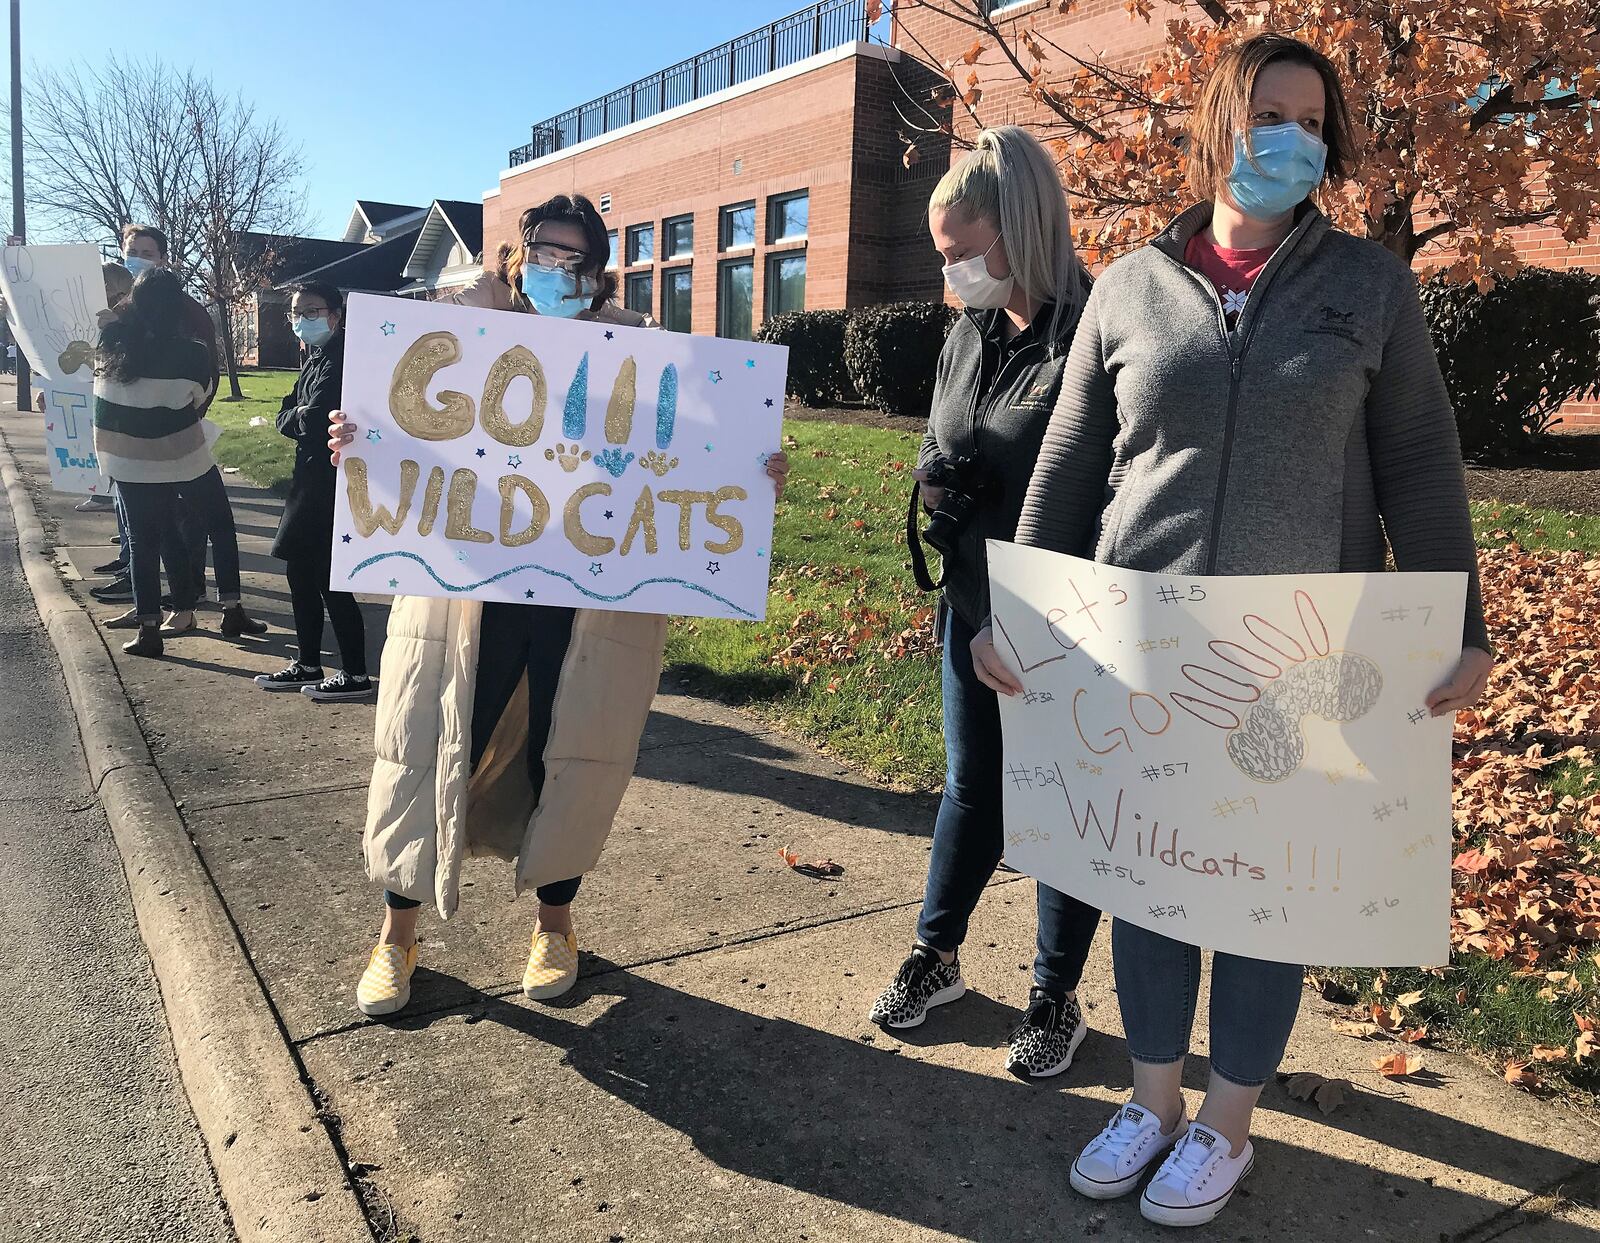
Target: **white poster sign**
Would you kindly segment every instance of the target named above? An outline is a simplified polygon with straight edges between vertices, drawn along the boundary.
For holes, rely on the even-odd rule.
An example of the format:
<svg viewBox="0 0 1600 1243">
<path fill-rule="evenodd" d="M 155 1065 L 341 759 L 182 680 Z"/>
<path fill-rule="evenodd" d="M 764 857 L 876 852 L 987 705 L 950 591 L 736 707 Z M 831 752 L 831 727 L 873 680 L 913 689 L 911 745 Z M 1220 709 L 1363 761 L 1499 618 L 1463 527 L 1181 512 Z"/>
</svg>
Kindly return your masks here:
<svg viewBox="0 0 1600 1243">
<path fill-rule="evenodd" d="M 0 254 L 0 287 L 4 293 L 11 330 L 35 375 L 44 398 L 47 449 L 53 489 L 73 493 L 106 493 L 111 484 L 100 472 L 93 445 L 93 354 L 99 331 L 97 315 L 106 309 L 100 257 L 94 245 L 6 246 Z"/>
<path fill-rule="evenodd" d="M 1025 685 L 1025 694 L 1000 698 L 1005 745 L 1006 859 L 1022 871 L 1131 923 L 1204 947 L 1267 960 L 1342 965 L 1432 965 L 1447 962 L 1450 900 L 1452 722 L 1428 715 L 1424 700 L 1452 671 L 1460 654 L 1466 575 L 1443 573 L 1196 577 L 1141 573 L 1005 543 L 989 543 L 996 650 Z"/>
<path fill-rule="evenodd" d="M 349 300 L 343 404 L 359 431 L 341 466 L 335 513 L 332 583 L 344 589 L 382 594 L 444 596 L 653 613 L 757 619 L 765 615 L 775 496 L 764 463 L 779 446 L 788 351 L 783 347 L 515 313 L 359 295 Z"/>
</svg>

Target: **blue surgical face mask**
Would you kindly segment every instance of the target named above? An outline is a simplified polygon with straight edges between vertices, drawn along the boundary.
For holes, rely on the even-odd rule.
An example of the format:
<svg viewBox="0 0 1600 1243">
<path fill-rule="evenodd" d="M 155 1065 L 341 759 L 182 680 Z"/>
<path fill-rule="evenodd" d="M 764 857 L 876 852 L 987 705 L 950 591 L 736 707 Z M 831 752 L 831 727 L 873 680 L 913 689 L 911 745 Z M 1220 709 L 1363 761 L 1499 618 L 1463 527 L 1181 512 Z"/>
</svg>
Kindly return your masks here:
<svg viewBox="0 0 1600 1243">
<path fill-rule="evenodd" d="M 529 265 L 522 269 L 521 282 L 522 290 L 539 314 L 565 318 L 573 318 L 586 308 L 587 301 L 577 296 L 579 287 L 577 278 L 563 269 Z"/>
<path fill-rule="evenodd" d="M 135 278 L 155 265 L 152 260 L 137 256 L 128 255 L 124 257 L 123 264 Z"/>
<path fill-rule="evenodd" d="M 1275 220 L 1291 212 L 1323 181 L 1328 149 L 1325 144 L 1296 123 L 1290 123 L 1251 128 L 1251 141 L 1256 158 L 1253 166 L 1246 151 L 1244 135 L 1236 135 L 1234 164 L 1228 178 L 1228 190 L 1233 203 L 1246 215 L 1259 220 Z"/>
<path fill-rule="evenodd" d="M 326 318 L 298 317 L 293 322 L 293 332 L 308 348 L 315 349 L 327 343 L 335 333 Z"/>
</svg>

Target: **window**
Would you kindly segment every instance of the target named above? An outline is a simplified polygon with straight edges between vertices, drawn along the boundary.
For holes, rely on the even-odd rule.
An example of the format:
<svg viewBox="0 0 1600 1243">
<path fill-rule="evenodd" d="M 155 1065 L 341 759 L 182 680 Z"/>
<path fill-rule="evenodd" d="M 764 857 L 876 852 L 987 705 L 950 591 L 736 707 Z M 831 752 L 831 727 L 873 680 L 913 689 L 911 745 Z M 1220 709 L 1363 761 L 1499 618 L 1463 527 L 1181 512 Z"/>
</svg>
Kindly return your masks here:
<svg viewBox="0 0 1600 1243">
<path fill-rule="evenodd" d="M 693 250 L 693 216 L 682 216 L 664 221 L 664 230 L 666 241 L 666 252 L 664 258 L 668 260 L 691 257 Z"/>
<path fill-rule="evenodd" d="M 614 270 L 617 266 L 617 247 L 618 235 L 616 229 L 607 232 L 608 246 L 608 256 L 606 264 L 606 270 Z"/>
<path fill-rule="evenodd" d="M 720 249 L 727 250 L 753 246 L 755 242 L 755 204 L 752 202 L 721 208 L 720 223 Z"/>
<path fill-rule="evenodd" d="M 769 243 L 803 239 L 807 236 L 809 196 L 808 190 L 773 197 L 769 201 Z"/>
<path fill-rule="evenodd" d="M 653 315 L 654 294 L 653 289 L 653 272 L 644 272 L 626 276 L 625 284 L 625 305 L 627 309 L 647 315 Z"/>
<path fill-rule="evenodd" d="M 802 251 L 772 255 L 768 260 L 766 286 L 766 312 L 769 317 L 786 312 L 803 310 L 806 267 L 806 254 Z"/>
<path fill-rule="evenodd" d="M 692 269 L 685 267 L 664 273 L 664 285 L 662 307 L 663 324 L 669 330 L 687 333 L 691 331 L 692 321 Z"/>
<path fill-rule="evenodd" d="M 600 196 L 598 209 L 602 214 L 610 212 L 612 202 L 612 197 L 610 193 L 604 193 Z"/>
<path fill-rule="evenodd" d="M 717 334 L 722 337 L 745 340 L 751 339 L 753 323 L 753 260 L 747 259 L 722 263 L 719 270 Z"/>
<path fill-rule="evenodd" d="M 626 261 L 630 266 L 654 261 L 654 224 L 647 224 L 632 227 L 627 230 L 627 250 Z"/>
</svg>

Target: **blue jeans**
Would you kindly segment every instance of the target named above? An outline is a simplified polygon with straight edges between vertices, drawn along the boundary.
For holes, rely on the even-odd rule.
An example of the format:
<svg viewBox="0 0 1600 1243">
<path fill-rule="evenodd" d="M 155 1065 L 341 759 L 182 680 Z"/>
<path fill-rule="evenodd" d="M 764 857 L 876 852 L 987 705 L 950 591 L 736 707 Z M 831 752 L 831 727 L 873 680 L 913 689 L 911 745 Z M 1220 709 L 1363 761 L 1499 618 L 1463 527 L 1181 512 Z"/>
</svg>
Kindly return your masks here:
<svg viewBox="0 0 1600 1243">
<path fill-rule="evenodd" d="M 1303 966 L 1241 957 L 1219 952 L 1214 955 L 1210 999 L 1210 1048 L 1212 1069 L 1223 1079 L 1249 1088 L 1265 1084 L 1280 1063 L 1295 1021 L 1302 990 Z M 1182 1060 L 1188 1052 L 1201 975 L 1201 949 L 1120 920 L 1113 921 L 1112 942 L 1116 985 L 1130 1056 L 1139 1063 L 1164 1064 Z"/>
<path fill-rule="evenodd" d="M 920 942 L 943 952 L 955 952 L 966 938 L 969 919 L 1004 852 L 1003 797 L 1003 747 L 997 694 L 977 680 L 969 650 L 974 630 L 952 611 L 947 615 L 943 662 L 943 702 L 948 777 L 936 821 L 924 900 L 917 935 Z M 1041 883 L 1037 885 L 1038 924 L 1035 984 L 1056 994 L 1076 990 L 1098 923 L 1100 911 Z"/>
<path fill-rule="evenodd" d="M 240 601 L 240 569 L 233 513 L 219 469 L 215 467 L 195 479 L 178 483 L 133 483 L 119 480 L 116 487 L 129 538 L 130 568 L 136 614 L 142 623 L 160 622 L 160 567 L 164 561 L 177 609 L 191 609 L 199 593 L 178 528 L 178 509 L 182 504 L 192 508 L 215 548 L 219 599 L 226 606 Z"/>
</svg>

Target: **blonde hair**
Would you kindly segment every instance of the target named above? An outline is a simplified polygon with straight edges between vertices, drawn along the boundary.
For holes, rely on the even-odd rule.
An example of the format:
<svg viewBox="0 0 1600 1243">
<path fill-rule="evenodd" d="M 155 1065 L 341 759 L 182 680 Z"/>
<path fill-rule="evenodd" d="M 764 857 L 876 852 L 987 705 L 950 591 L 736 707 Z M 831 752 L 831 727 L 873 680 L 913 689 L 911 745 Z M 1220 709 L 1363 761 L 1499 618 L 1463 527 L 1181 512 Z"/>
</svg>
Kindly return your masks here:
<svg viewBox="0 0 1600 1243">
<path fill-rule="evenodd" d="M 1008 125 L 981 131 L 973 148 L 939 180 L 929 200 L 929 210 L 958 210 L 968 219 L 983 219 L 995 225 L 1005 240 L 1005 251 L 1013 276 L 1026 294 L 1038 304 L 1055 304 L 1048 336 L 1052 353 L 1059 348 L 1064 335 L 1076 325 L 1091 281 L 1073 245 L 1070 210 L 1054 164 L 1042 145 L 1021 127 Z"/>
</svg>

